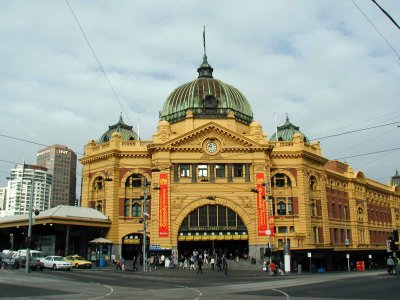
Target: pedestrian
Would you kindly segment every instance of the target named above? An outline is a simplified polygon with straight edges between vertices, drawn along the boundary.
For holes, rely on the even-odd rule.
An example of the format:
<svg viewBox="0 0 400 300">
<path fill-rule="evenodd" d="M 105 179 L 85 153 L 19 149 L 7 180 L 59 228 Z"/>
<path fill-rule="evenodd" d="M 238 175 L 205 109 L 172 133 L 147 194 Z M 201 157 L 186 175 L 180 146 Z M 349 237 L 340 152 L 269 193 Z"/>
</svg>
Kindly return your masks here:
<svg viewBox="0 0 400 300">
<path fill-rule="evenodd" d="M 222 267 L 224 271 L 224 275 L 226 276 L 227 275 L 228 267 L 227 261 L 225 257 L 224 257 L 222 261 Z"/>
<path fill-rule="evenodd" d="M 390 255 L 389 258 L 387 260 L 388 273 L 391 275 L 393 274 L 394 265 L 394 261 Z"/>
<path fill-rule="evenodd" d="M 212 255 L 210 262 L 211 266 L 211 270 L 214 270 L 215 264 L 215 260 L 213 256 Z"/>
<path fill-rule="evenodd" d="M 132 265 L 133 272 L 134 272 L 138 270 L 136 266 L 136 260 L 137 262 L 136 256 L 133 256 L 132 263 L 133 267 Z"/>
<path fill-rule="evenodd" d="M 116 270 L 121 270 L 121 262 L 117 257 L 115 260 L 115 264 Z"/>
<path fill-rule="evenodd" d="M 203 260 L 200 256 L 197 262 L 198 266 L 197 274 L 200 273 L 202 274 L 202 270 Z"/>
<path fill-rule="evenodd" d="M 125 270 L 125 266 L 126 262 L 124 258 L 122 256 L 121 258 L 120 264 L 121 266 L 121 270 L 124 271 Z"/>
</svg>

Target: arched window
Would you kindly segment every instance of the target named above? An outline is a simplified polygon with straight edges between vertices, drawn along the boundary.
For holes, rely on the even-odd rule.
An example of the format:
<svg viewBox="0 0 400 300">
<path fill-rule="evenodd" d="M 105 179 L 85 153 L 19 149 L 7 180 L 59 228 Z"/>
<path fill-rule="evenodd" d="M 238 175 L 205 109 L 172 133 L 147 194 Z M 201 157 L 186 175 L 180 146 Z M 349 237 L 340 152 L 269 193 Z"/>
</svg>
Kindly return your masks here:
<svg viewBox="0 0 400 300">
<path fill-rule="evenodd" d="M 317 178 L 316 180 L 315 176 L 311 176 L 310 178 L 309 185 L 309 189 L 312 190 L 316 190 L 317 188 Z"/>
<path fill-rule="evenodd" d="M 102 190 L 104 185 L 103 178 L 100 176 L 96 178 L 94 184 L 94 189 L 97 190 Z"/>
<path fill-rule="evenodd" d="M 274 187 L 290 187 L 292 186 L 291 179 L 286 175 L 282 173 L 278 173 L 274 175 L 271 180 L 271 186 Z"/>
<path fill-rule="evenodd" d="M 125 187 L 127 187 L 140 188 L 142 185 L 142 175 L 140 174 L 133 174 L 129 176 L 125 182 Z"/>
<path fill-rule="evenodd" d="M 101 211 L 99 212 L 103 212 L 103 206 L 101 201 L 99 201 L 96 206 L 96 210 Z"/>
</svg>

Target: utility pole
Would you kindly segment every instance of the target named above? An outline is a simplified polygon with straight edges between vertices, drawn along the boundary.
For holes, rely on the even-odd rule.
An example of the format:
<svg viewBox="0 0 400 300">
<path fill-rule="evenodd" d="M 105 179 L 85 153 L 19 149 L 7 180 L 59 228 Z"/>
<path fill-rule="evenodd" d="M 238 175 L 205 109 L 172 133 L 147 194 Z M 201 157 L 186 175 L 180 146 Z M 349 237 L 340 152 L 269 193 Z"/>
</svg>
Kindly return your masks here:
<svg viewBox="0 0 400 300">
<path fill-rule="evenodd" d="M 142 216 L 143 216 L 142 219 L 144 227 L 143 230 L 143 250 L 142 248 L 143 256 L 143 271 L 146 272 L 147 272 L 147 219 L 149 215 L 148 214 L 146 211 L 147 205 L 147 186 L 148 186 L 146 178 L 144 178 L 144 190 L 143 194 L 144 200 L 144 206 Z"/>
<path fill-rule="evenodd" d="M 27 240 L 26 259 L 26 265 L 25 267 L 26 273 L 30 273 L 30 248 L 31 244 L 32 228 L 32 222 L 33 222 L 32 218 L 33 208 L 34 195 L 35 175 L 35 170 L 33 170 L 33 176 L 31 180 L 31 191 L 30 195 L 29 212 L 29 218 L 28 233 Z M 23 178 L 24 172 L 22 172 L 22 181 L 23 183 Z M 23 168 L 24 170 L 24 165 Z"/>
</svg>

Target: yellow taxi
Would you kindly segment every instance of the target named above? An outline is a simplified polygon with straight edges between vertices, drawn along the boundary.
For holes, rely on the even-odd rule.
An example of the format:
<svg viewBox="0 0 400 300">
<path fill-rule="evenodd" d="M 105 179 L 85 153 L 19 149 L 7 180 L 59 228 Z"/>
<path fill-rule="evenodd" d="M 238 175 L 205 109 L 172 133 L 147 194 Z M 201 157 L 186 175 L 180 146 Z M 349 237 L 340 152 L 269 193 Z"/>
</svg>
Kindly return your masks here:
<svg viewBox="0 0 400 300">
<path fill-rule="evenodd" d="M 78 255 L 70 255 L 72 256 L 68 256 L 64 257 L 64 260 L 70 262 L 74 268 L 91 268 L 92 266 L 92 262 L 89 261 Z"/>
</svg>

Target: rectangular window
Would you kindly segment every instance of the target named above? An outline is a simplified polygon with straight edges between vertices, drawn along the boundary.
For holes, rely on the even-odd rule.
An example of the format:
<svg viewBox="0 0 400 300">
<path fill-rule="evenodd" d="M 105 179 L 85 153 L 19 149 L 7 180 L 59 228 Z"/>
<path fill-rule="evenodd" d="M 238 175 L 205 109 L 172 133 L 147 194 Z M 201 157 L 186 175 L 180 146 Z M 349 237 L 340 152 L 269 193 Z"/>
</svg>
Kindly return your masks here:
<svg viewBox="0 0 400 300">
<path fill-rule="evenodd" d="M 124 212 L 124 216 L 127 217 L 131 216 L 130 215 L 130 200 L 125 200 Z"/>
<path fill-rule="evenodd" d="M 243 177 L 243 165 L 241 164 L 234 164 L 234 177 Z"/>
<path fill-rule="evenodd" d="M 190 177 L 190 165 L 188 164 L 181 164 L 180 167 L 180 177 Z"/>
<path fill-rule="evenodd" d="M 225 177 L 225 164 L 217 164 L 216 167 L 216 177 Z"/>
<path fill-rule="evenodd" d="M 206 177 L 204 178 L 208 177 L 208 165 L 206 165 L 200 164 L 202 165 L 198 165 L 198 177 Z"/>
</svg>

